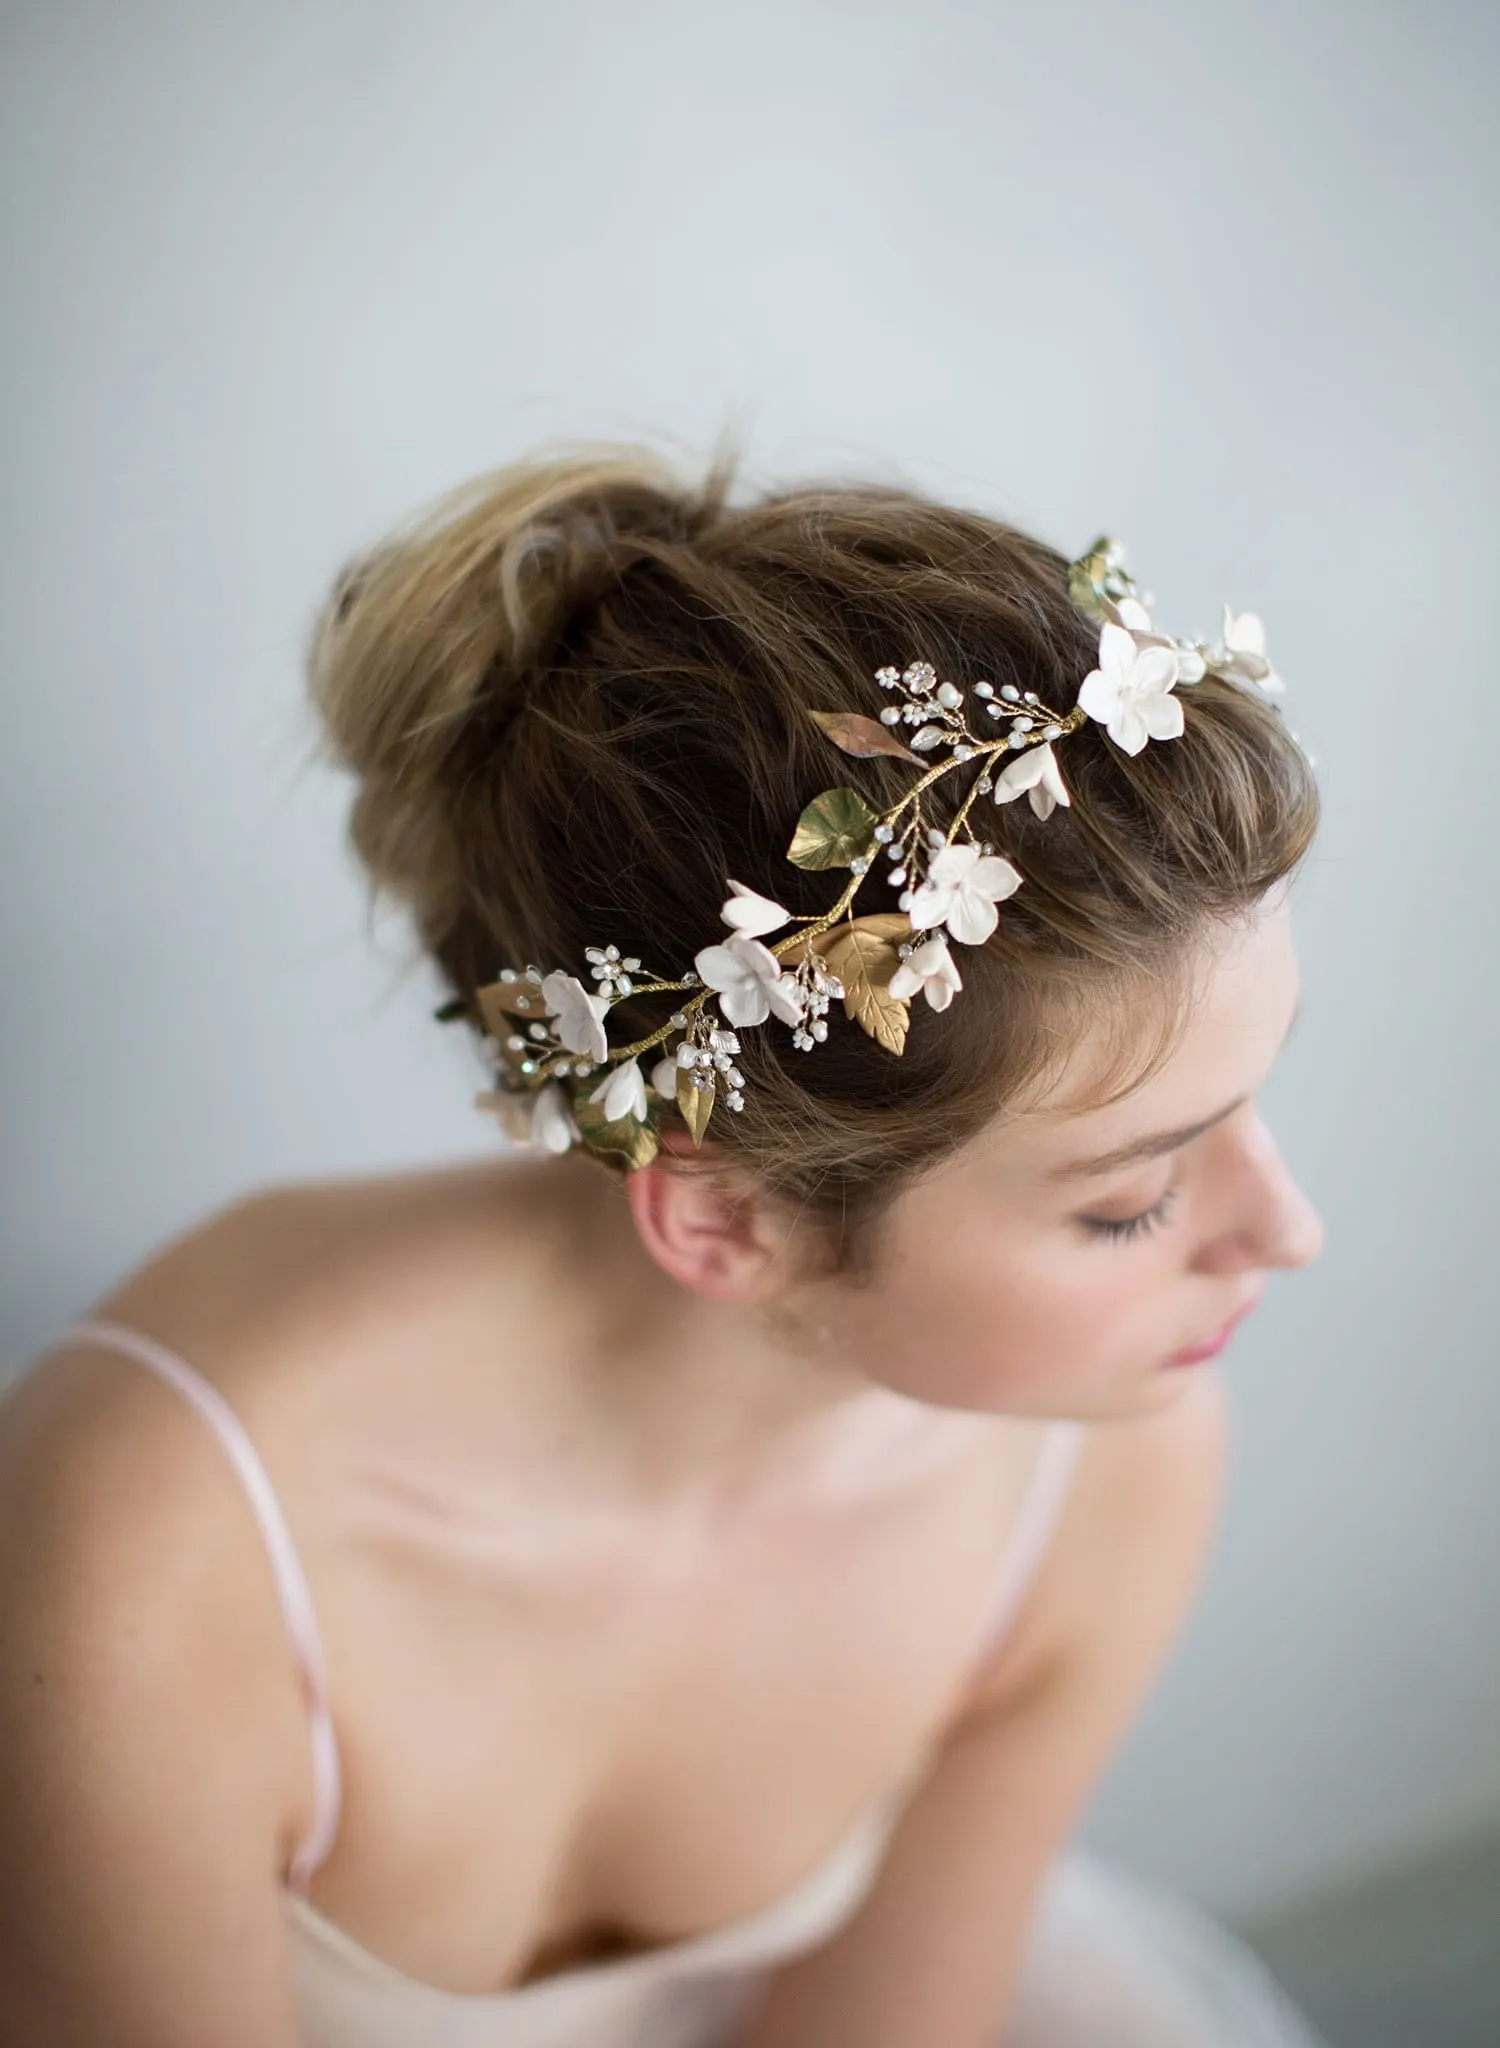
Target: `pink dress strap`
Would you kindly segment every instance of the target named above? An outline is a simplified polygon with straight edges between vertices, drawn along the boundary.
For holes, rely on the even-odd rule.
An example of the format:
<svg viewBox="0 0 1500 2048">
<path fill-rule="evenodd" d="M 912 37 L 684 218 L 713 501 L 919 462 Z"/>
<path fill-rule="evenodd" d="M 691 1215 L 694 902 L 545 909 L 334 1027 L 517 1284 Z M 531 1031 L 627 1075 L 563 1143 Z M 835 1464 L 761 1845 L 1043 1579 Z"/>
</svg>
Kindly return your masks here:
<svg viewBox="0 0 1500 2048">
<path fill-rule="evenodd" d="M 341 1804 L 341 1775 L 338 1746 L 328 1703 L 327 1681 L 320 1634 L 306 1579 L 282 1511 L 258 1453 L 239 1418 L 218 1390 L 174 1351 L 125 1325 L 102 1321 L 81 1321 L 70 1326 L 56 1342 L 95 1345 L 128 1355 L 153 1372 L 191 1403 L 218 1437 L 239 1476 L 262 1531 L 310 1715 L 315 1791 L 314 1818 L 286 1876 L 289 1888 L 305 1894 L 312 1873 L 325 1858 L 337 1833 Z"/>
<path fill-rule="evenodd" d="M 1033 1467 L 980 1636 L 980 1658 L 992 1652 L 1014 1624 L 1039 1569 L 1060 1517 L 1084 1436 L 1084 1425 L 1069 1418 L 1050 1423 Z"/>
</svg>

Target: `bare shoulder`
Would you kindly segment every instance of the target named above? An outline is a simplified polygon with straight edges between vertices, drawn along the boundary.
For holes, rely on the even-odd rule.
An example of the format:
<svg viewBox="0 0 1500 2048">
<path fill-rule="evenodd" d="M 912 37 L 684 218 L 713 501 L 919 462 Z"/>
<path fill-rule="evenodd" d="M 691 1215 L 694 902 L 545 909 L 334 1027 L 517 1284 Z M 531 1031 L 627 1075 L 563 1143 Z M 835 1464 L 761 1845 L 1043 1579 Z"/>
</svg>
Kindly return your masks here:
<svg viewBox="0 0 1500 2048">
<path fill-rule="evenodd" d="M 1224 1381 L 1213 1371 L 1203 1371 L 1167 1406 L 1146 1418 L 1086 1427 L 1063 1511 L 1025 1610 L 992 1666 L 978 1674 L 974 1697 L 965 1706 L 1008 1703 L 1066 1664 L 1084 1669 L 1101 1660 L 1152 1665 L 1164 1656 L 1191 1603 L 1211 1552 L 1224 1486 L 1231 1422 Z"/>
</svg>

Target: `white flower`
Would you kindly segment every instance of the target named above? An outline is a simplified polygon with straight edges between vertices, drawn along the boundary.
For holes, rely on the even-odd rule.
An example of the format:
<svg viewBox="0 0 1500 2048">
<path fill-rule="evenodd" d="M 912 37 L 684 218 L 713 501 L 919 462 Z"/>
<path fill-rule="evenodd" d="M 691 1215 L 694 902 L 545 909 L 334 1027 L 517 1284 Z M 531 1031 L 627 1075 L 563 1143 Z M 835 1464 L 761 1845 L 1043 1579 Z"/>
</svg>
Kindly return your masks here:
<svg viewBox="0 0 1500 2048">
<path fill-rule="evenodd" d="M 888 986 L 891 997 L 903 999 L 913 997 L 920 991 L 934 1010 L 947 1009 L 954 992 L 963 987 L 945 937 L 939 934 L 913 949 L 892 976 Z"/>
<path fill-rule="evenodd" d="M 724 943 L 708 946 L 695 955 L 694 966 L 704 983 L 719 993 L 721 1012 L 729 1024 L 742 1027 L 762 1023 L 771 1011 L 784 1021 L 794 1025 L 801 1021 L 804 999 L 800 986 L 784 976 L 778 958 L 756 939 L 737 933 Z"/>
<path fill-rule="evenodd" d="M 628 1117 L 644 1120 L 648 1112 L 645 1082 L 637 1060 L 633 1059 L 617 1064 L 591 1093 L 589 1099 L 595 1102 L 602 1101 L 606 1119 L 612 1121 Z"/>
<path fill-rule="evenodd" d="M 561 1044 L 569 1051 L 599 1061 L 605 1058 L 608 1048 L 603 1021 L 609 1006 L 607 998 L 586 991 L 576 978 L 553 970 L 540 983 L 541 992 Z"/>
<path fill-rule="evenodd" d="M 531 1123 L 530 1141 L 555 1154 L 566 1152 L 579 1136 L 566 1093 L 559 1083 L 553 1081 L 545 1083 L 536 1093 Z"/>
<path fill-rule="evenodd" d="M 675 1056 L 669 1056 L 658 1061 L 651 1071 L 651 1085 L 658 1095 L 668 1100 L 675 1100 L 678 1062 Z"/>
<path fill-rule="evenodd" d="M 1170 694 L 1178 677 L 1177 651 L 1163 646 L 1140 647 L 1129 630 L 1112 622 L 1104 624 L 1100 638 L 1100 665 L 1085 678 L 1077 701 L 1088 716 L 1106 725 L 1110 738 L 1128 754 L 1138 754 L 1150 738 L 1164 740 L 1179 736 L 1185 728 L 1182 704 Z"/>
<path fill-rule="evenodd" d="M 566 1152 L 579 1136 L 566 1093 L 557 1081 L 547 1081 L 533 1093 L 503 1089 L 482 1099 L 485 1106 L 495 1108 L 507 1137 L 515 1144 L 525 1146 L 539 1145 L 554 1153 Z"/>
<path fill-rule="evenodd" d="M 1215 673 L 1239 681 L 1252 683 L 1269 692 L 1282 692 L 1285 684 L 1273 671 L 1265 651 L 1265 631 L 1260 617 L 1252 613 L 1234 615 L 1226 604 L 1221 647 L 1213 651 L 1210 662 Z"/>
<path fill-rule="evenodd" d="M 750 938 L 758 938 L 777 929 L 789 921 L 790 914 L 783 906 L 730 878 L 729 887 L 735 893 L 722 907 L 721 916 L 737 933 Z"/>
<path fill-rule="evenodd" d="M 952 937 L 966 944 L 980 944 L 992 934 L 999 920 L 995 904 L 1014 893 L 1022 878 L 1014 866 L 1001 856 L 984 856 L 976 844 L 943 845 L 932 857 L 925 881 L 913 893 L 907 914 L 914 928 L 927 929 L 945 923 Z"/>
<path fill-rule="evenodd" d="M 1114 615 L 1118 623 L 1129 630 L 1138 648 L 1154 647 L 1168 650 L 1176 660 L 1176 684 L 1189 685 L 1201 680 L 1206 666 L 1202 655 L 1191 641 L 1171 638 L 1153 631 L 1146 607 L 1137 598 L 1125 597 L 1113 604 Z"/>
<path fill-rule="evenodd" d="M 1029 792 L 1031 807 L 1039 818 L 1046 819 L 1057 804 L 1070 805 L 1070 797 L 1063 783 L 1051 743 L 1047 743 L 1025 750 L 1005 768 L 995 782 L 993 800 L 998 804 L 1012 801 L 1024 792 Z"/>
</svg>

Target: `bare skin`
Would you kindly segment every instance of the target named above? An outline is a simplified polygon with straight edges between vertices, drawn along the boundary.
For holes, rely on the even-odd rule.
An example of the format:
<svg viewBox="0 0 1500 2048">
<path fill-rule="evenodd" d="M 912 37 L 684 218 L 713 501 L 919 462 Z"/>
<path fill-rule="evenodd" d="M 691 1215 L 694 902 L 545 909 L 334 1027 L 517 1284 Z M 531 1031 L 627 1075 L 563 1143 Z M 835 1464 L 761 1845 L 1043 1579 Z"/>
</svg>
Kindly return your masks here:
<svg viewBox="0 0 1500 2048">
<path fill-rule="evenodd" d="M 1076 1111 L 1082 1065 L 1020 1124 L 986 1134 L 902 1199 L 872 1288 L 802 1277 L 794 1225 L 768 1204 L 724 1201 L 663 1162 L 617 1184 L 576 1154 L 280 1188 L 234 1206 L 167 1247 L 87 1311 L 152 1333 L 190 1359 L 232 1402 L 263 1456 L 300 1550 L 323 1631 L 347 1784 L 340 1836 L 311 1886 L 316 1909 L 406 1975 L 458 1992 L 494 1993 L 589 1957 L 650 1946 L 733 1921 L 792 1889 L 871 1801 L 924 1769 L 960 1731 L 1027 1698 L 1119 1568 L 1121 1502 L 1167 1494 L 1155 1569 L 1165 1590 L 1140 1665 L 1159 1659 L 1207 1542 L 1218 1397 L 1212 1373 L 1162 1364 L 1255 1296 L 1268 1270 L 1316 1256 L 1318 1220 L 1277 1159 L 1252 1106 L 1291 1015 L 1296 975 L 1281 905 L 1207 963 L 1203 1009 L 1167 1068 L 1122 1105 Z M 48 1353 L 0 1407 L 0 1554 L 29 1701 L 90 1703 L 89 1654 L 50 1621 L 71 1587 L 78 1627 L 129 1611 L 146 1646 L 197 1613 L 216 1643 L 214 1676 L 242 1720 L 235 1796 L 263 1815 L 267 1895 L 311 1818 L 307 1726 L 258 1532 L 205 1426 L 167 1388 L 120 1358 L 80 1347 Z M 978 1627 L 1048 1417 L 1093 1422 L 1065 1519 L 1020 1625 L 983 1669 L 973 1662 Z M 1156 1160 L 1058 1184 L 1060 1166 L 1232 1106 L 1209 1131 Z M 1125 1220 L 1173 1180 L 1174 1221 L 1128 1243 L 1105 1242 L 1077 1219 Z M 789 1998 L 775 2041 L 819 2038 Z"/>
</svg>

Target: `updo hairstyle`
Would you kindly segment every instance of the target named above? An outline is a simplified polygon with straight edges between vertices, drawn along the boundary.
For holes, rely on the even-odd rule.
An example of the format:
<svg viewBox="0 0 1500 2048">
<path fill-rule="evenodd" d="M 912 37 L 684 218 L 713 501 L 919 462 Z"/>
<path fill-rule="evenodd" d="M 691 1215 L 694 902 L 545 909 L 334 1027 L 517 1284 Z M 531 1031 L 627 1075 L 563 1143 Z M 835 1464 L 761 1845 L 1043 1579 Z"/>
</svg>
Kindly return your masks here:
<svg viewBox="0 0 1500 2048">
<path fill-rule="evenodd" d="M 1069 600 L 1066 556 L 998 519 L 886 486 L 799 487 L 732 504 L 729 465 L 687 483 L 650 451 L 609 448 L 523 462 L 475 479 L 345 573 L 320 619 L 310 660 L 311 690 L 336 758 L 358 778 L 349 834 L 374 888 L 405 904 L 448 989 L 466 1001 L 505 966 L 559 968 L 589 983 L 584 948 L 610 942 L 674 979 L 716 938 L 729 876 L 803 914 L 827 908 L 838 878 L 793 866 L 785 853 L 800 810 L 825 786 L 853 785 L 876 812 L 899 800 L 915 771 L 895 759 L 839 754 L 807 709 L 882 710 L 875 670 L 924 658 L 963 688 L 984 677 L 1068 709 L 1098 656 L 1098 625 Z M 889 1053 L 833 1005 L 827 1041 L 805 1054 L 774 1021 L 741 1034 L 745 1110 L 715 1119 L 709 1140 L 822 1240 L 831 1272 L 868 1275 L 880 1219 L 901 1190 L 1026 1096 L 1084 1030 L 1138 1044 L 1142 1014 L 1160 1013 L 1152 1060 L 1169 1047 L 1190 961 L 1210 927 L 1244 916 L 1300 863 L 1317 829 L 1318 799 L 1308 761 L 1269 702 L 1211 675 L 1182 692 L 1185 735 L 1129 757 L 1091 723 L 1058 747 L 1072 804 L 1039 821 L 1026 801 L 976 804 L 970 820 L 1025 876 L 988 943 L 956 951 L 965 989 L 944 1013 L 914 1001 L 904 1055 Z M 622 1044 L 662 1026 L 679 997 L 628 997 L 610 1012 L 611 1042 Z M 958 772 L 927 791 L 930 820 L 946 827 L 969 782 Z M 896 907 L 873 872 L 854 913 Z"/>
</svg>

